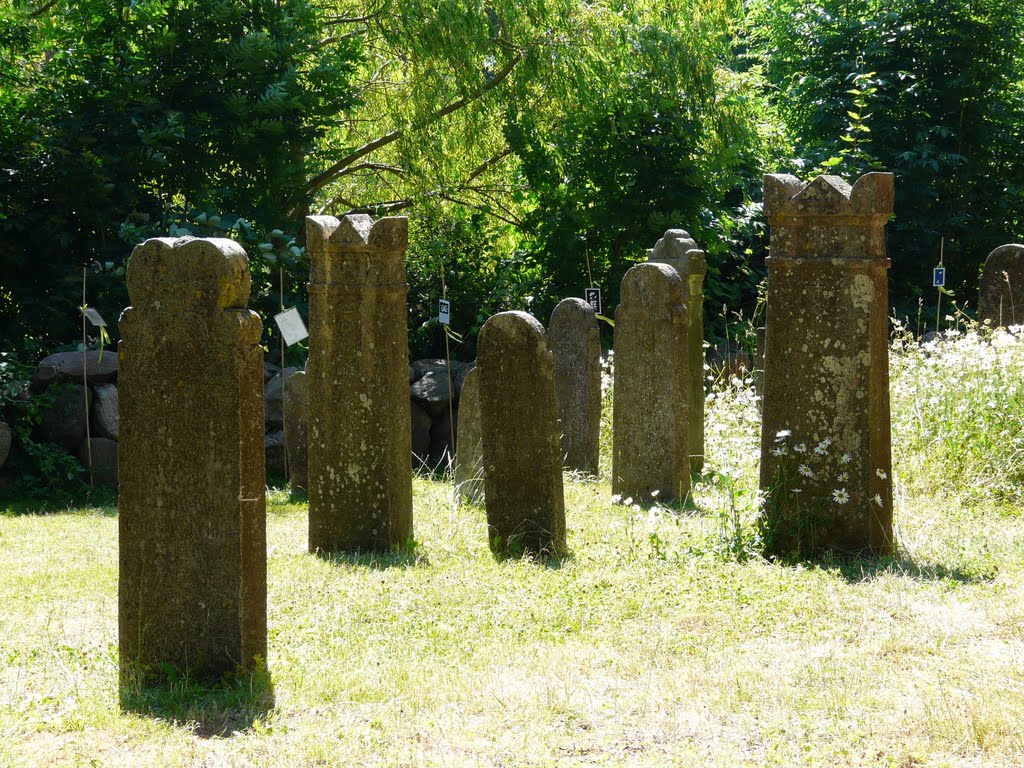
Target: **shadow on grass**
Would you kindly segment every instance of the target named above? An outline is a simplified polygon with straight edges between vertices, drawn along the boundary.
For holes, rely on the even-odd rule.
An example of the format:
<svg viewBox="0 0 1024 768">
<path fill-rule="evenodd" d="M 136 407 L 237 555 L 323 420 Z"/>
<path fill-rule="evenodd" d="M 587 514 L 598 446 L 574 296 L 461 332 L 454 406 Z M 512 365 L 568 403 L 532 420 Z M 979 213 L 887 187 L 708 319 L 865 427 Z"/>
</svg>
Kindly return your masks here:
<svg viewBox="0 0 1024 768">
<path fill-rule="evenodd" d="M 571 550 L 558 554 L 553 554 L 545 552 L 537 553 L 520 551 L 496 550 L 492 548 L 492 553 L 497 563 L 502 564 L 510 562 L 523 561 L 531 562 L 549 570 L 559 570 L 574 561 L 575 557 Z"/>
<path fill-rule="evenodd" d="M 430 565 L 429 559 L 417 543 L 413 542 L 403 547 L 391 552 L 358 551 L 352 552 L 332 552 L 326 553 L 318 550 L 315 555 L 326 563 L 339 566 L 345 565 L 373 570 L 404 569 Z"/>
<path fill-rule="evenodd" d="M 118 493 L 116 488 L 109 486 L 97 486 L 93 488 L 85 485 L 66 492 L 59 492 L 42 498 L 27 494 L 19 498 L 4 499 L 0 504 L 0 515 L 50 515 L 66 513 L 78 513 L 84 511 L 97 511 L 104 516 L 117 516 Z"/>
<path fill-rule="evenodd" d="M 997 569 L 993 566 L 987 569 L 969 570 L 937 564 L 919 564 L 909 557 L 896 556 L 873 559 L 851 558 L 846 560 L 834 559 L 827 561 L 806 561 L 803 565 L 836 574 L 852 584 L 869 582 L 882 576 L 894 576 L 923 581 L 947 581 L 965 584 L 976 584 L 993 581 L 997 575 Z"/>
<path fill-rule="evenodd" d="M 187 729 L 201 738 L 225 737 L 248 729 L 272 710 L 275 702 L 273 685 L 269 671 L 261 670 L 249 674 L 233 675 L 220 682 L 205 685 L 191 680 L 166 681 L 158 683 L 125 685 L 120 690 L 121 707 L 126 712 L 167 721 L 176 727 Z"/>
</svg>

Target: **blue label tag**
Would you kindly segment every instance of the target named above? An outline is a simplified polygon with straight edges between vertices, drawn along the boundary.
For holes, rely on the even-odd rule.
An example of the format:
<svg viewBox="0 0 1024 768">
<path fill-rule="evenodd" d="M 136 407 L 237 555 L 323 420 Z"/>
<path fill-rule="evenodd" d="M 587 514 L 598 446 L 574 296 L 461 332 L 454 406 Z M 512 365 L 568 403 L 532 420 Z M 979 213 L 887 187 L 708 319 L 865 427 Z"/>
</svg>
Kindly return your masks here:
<svg viewBox="0 0 1024 768">
<path fill-rule="evenodd" d="M 945 267 L 935 267 L 933 270 L 933 287 L 943 287 L 945 284 Z"/>
</svg>

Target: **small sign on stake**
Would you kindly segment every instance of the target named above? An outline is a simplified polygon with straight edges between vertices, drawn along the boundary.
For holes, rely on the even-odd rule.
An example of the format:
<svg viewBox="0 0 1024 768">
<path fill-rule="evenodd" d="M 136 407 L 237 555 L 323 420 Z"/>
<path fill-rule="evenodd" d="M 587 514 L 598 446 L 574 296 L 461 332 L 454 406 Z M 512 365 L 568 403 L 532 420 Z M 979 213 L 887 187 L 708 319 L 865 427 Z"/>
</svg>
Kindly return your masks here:
<svg viewBox="0 0 1024 768">
<path fill-rule="evenodd" d="M 92 307 L 86 307 L 84 310 L 84 316 L 91 324 L 97 327 L 106 327 L 107 325 L 104 319 L 96 309 Z"/>
<path fill-rule="evenodd" d="M 280 332 L 287 346 L 290 346 L 308 337 L 308 331 L 297 309 L 294 307 L 277 314 L 274 318 Z"/>
<path fill-rule="evenodd" d="M 597 287 L 585 288 L 585 299 L 591 306 L 596 314 L 600 315 L 602 313 L 601 298 L 601 290 Z"/>
<path fill-rule="evenodd" d="M 933 269 L 933 287 L 944 287 L 945 283 L 945 268 L 942 266 L 938 266 Z"/>
<path fill-rule="evenodd" d="M 438 317 L 439 323 L 446 326 L 450 324 L 450 301 L 441 299 L 443 300 L 439 300 L 439 308 Z"/>
</svg>

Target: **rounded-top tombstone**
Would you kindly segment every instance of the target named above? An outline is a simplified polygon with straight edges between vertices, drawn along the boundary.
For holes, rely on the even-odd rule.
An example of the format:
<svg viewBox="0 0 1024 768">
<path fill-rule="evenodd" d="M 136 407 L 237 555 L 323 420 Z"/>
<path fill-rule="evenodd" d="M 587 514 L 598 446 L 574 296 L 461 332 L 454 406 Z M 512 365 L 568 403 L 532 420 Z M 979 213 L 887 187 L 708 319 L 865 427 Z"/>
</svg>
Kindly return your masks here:
<svg viewBox="0 0 1024 768">
<path fill-rule="evenodd" d="M 684 499 L 690 490 L 688 426 L 688 357 L 685 343 L 688 315 L 683 299 L 685 287 L 675 268 L 659 263 L 642 263 L 631 268 L 623 278 L 620 293 L 621 301 L 615 313 L 615 389 L 613 405 L 613 458 L 612 493 L 623 498 L 670 501 Z"/>
<path fill-rule="evenodd" d="M 704 467 L 704 333 L 703 310 L 703 281 L 706 274 L 706 260 L 704 251 L 700 249 L 685 229 L 672 229 L 667 231 L 650 252 L 648 258 L 649 262 L 668 264 L 674 268 L 684 281 L 684 300 L 688 313 L 686 340 L 688 380 L 687 390 L 689 420 L 688 434 L 690 471 L 699 474 Z"/>
<path fill-rule="evenodd" d="M 555 385 L 561 434 L 561 450 L 564 466 L 568 469 L 590 474 L 598 473 L 601 400 L 601 356 L 600 333 L 593 307 L 587 302 L 578 298 L 566 298 L 559 303 L 552 312 L 547 335 L 554 362 Z"/>
<path fill-rule="evenodd" d="M 1008 244 L 997 247 L 989 254 L 984 264 L 979 287 L 979 322 L 987 322 L 993 327 L 1006 327 L 1012 325 L 1024 324 L 1024 244 Z"/>
<path fill-rule="evenodd" d="M 486 508 L 490 543 L 494 550 L 559 554 L 565 549 L 565 525 L 561 457 L 554 383 L 552 355 L 547 346 L 544 327 L 525 311 L 501 312 L 488 319 L 479 333 L 477 365 L 479 379 Z"/>
<path fill-rule="evenodd" d="M 127 281 L 131 305 L 121 314 L 119 351 L 119 649 L 123 683 L 168 667 L 200 677 L 217 677 L 266 658 L 266 570 L 261 320 L 246 308 L 251 287 L 246 255 L 239 245 L 227 239 L 157 238 L 136 246 L 127 264 Z"/>
</svg>

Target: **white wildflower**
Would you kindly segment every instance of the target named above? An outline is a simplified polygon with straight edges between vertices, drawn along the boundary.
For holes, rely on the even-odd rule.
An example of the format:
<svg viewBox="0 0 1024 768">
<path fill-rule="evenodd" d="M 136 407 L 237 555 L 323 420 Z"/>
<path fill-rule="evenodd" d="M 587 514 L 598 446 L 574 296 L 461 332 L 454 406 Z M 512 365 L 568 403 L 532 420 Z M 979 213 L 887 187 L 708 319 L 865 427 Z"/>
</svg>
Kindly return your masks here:
<svg viewBox="0 0 1024 768">
<path fill-rule="evenodd" d="M 833 490 L 832 496 L 835 502 L 840 505 L 845 504 L 849 501 L 849 494 L 845 488 L 845 487 Z"/>
<path fill-rule="evenodd" d="M 879 468 L 877 469 L 876 470 L 876 474 L 879 478 L 884 480 L 887 479 L 887 474 L 883 469 Z"/>
<path fill-rule="evenodd" d="M 794 451 L 798 453 L 804 453 L 807 451 L 807 447 L 805 443 L 800 443 L 794 447 Z"/>
<path fill-rule="evenodd" d="M 844 453 L 840 459 L 840 464 L 845 465 L 849 464 L 852 460 L 852 455 L 849 453 Z"/>
<path fill-rule="evenodd" d="M 805 464 L 801 464 L 798 468 L 798 472 L 803 476 L 808 477 L 814 477 L 813 470 Z"/>
</svg>

